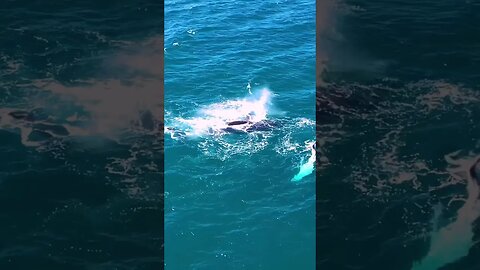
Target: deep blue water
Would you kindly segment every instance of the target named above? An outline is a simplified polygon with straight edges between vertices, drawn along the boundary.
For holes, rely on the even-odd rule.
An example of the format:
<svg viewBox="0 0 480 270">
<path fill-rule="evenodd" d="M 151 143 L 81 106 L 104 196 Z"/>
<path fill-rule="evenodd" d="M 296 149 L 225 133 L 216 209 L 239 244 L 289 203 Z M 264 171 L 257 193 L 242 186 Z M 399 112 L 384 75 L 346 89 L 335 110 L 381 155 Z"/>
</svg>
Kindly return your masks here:
<svg viewBox="0 0 480 270">
<path fill-rule="evenodd" d="M 311 156 L 311 145 L 315 139 L 315 1 L 202 1 L 165 1 L 165 247 L 165 269 L 315 269 L 315 179 L 308 169 L 301 181 L 291 181 Z M 250 126 L 234 126 L 232 132 L 225 132 L 226 122 L 246 119 L 248 114 L 253 123 L 268 123 L 268 130 L 242 132 Z"/>
<path fill-rule="evenodd" d="M 477 160 L 480 154 L 479 133 L 480 78 L 478 71 L 480 66 L 479 1 L 347 1 L 323 1 L 318 6 L 319 40 L 317 53 L 321 61 L 321 78 L 317 91 L 317 133 L 320 153 L 324 156 L 323 162 L 319 157 L 317 176 L 318 241 L 317 256 L 319 269 L 363 269 L 434 270 L 479 269 L 478 218 L 480 214 L 478 170 Z"/>
<path fill-rule="evenodd" d="M 161 123 L 163 109 L 162 102 L 163 4 L 157 1 L 117 1 L 111 3 L 104 1 L 2 1 L 0 8 L 0 263 L 0 269 L 159 269 L 164 264 L 161 258 L 163 209 L 161 204 L 163 160 L 162 138 L 163 130 L 156 126 Z"/>
</svg>

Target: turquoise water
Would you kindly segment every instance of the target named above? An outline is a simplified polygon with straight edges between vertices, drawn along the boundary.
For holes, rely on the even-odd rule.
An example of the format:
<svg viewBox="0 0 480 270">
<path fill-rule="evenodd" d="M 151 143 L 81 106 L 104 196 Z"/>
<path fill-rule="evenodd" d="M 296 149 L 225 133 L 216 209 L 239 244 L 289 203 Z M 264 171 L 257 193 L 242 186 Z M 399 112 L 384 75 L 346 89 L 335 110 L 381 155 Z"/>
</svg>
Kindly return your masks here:
<svg viewBox="0 0 480 270">
<path fill-rule="evenodd" d="M 311 145 L 315 139 L 315 1 L 246 1 L 242 2 L 222 1 L 165 1 L 165 255 L 166 269 L 313 269 L 315 265 L 315 179 L 313 174 L 305 173 L 300 181 L 291 181 L 303 165 L 311 158 Z M 235 125 L 226 130 L 228 121 L 247 120 L 263 126 Z"/>
</svg>

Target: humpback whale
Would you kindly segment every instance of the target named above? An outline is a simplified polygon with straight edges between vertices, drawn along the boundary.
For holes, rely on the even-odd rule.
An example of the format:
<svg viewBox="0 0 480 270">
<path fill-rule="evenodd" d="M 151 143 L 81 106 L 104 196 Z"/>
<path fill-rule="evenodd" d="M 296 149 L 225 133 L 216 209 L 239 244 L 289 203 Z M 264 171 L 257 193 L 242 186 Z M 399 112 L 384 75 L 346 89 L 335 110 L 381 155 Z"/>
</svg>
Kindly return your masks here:
<svg viewBox="0 0 480 270">
<path fill-rule="evenodd" d="M 227 122 L 228 127 L 221 129 L 224 131 L 232 133 L 248 133 L 258 131 L 269 131 L 279 126 L 279 123 L 277 122 L 272 121 L 268 120 L 264 120 L 256 122 L 254 122 L 243 120 L 239 120 L 235 121 Z"/>
<path fill-rule="evenodd" d="M 232 134 L 243 134 L 260 131 L 270 131 L 275 128 L 280 126 L 279 122 L 268 120 L 264 120 L 256 122 L 253 122 L 245 120 L 235 120 L 237 121 L 225 122 L 226 127 L 219 128 L 217 131 L 221 131 Z M 173 138 L 177 137 L 178 138 L 187 136 L 187 132 L 178 129 L 173 127 L 166 127 L 166 131 L 170 133 Z M 213 133 L 215 132 L 211 127 L 208 133 Z"/>
</svg>

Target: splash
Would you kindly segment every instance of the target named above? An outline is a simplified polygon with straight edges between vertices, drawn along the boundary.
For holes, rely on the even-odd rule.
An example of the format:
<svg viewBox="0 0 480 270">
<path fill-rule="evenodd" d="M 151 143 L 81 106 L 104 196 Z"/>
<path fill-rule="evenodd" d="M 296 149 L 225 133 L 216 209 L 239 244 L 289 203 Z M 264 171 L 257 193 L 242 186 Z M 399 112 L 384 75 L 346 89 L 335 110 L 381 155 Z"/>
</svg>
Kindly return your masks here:
<svg viewBox="0 0 480 270">
<path fill-rule="evenodd" d="M 188 118 L 176 117 L 166 123 L 165 132 L 170 134 L 173 138 L 180 133 L 185 135 L 194 137 L 208 135 L 219 135 L 224 134 L 226 129 L 230 129 L 238 131 L 244 131 L 254 124 L 267 120 L 271 103 L 272 93 L 269 89 L 263 88 L 247 98 L 236 100 L 228 100 L 223 102 L 211 104 L 198 110 L 196 117 Z M 246 123 L 233 126 L 227 124 L 234 121 L 245 121 Z"/>
<path fill-rule="evenodd" d="M 314 147 L 314 144 L 310 145 L 309 148 L 311 148 L 311 155 L 307 162 L 302 165 L 301 166 L 299 171 L 291 180 L 292 182 L 296 182 L 301 180 L 305 177 L 309 175 L 313 172 L 315 164 L 316 158 L 316 152 Z"/>
<path fill-rule="evenodd" d="M 426 256 L 419 262 L 414 263 L 412 270 L 436 270 L 443 266 L 456 261 L 461 258 L 467 255 L 473 243 L 473 223 L 480 215 L 480 203 L 478 199 L 480 192 L 477 176 L 468 173 L 470 170 L 479 171 L 477 157 L 473 163 L 471 159 L 461 159 L 455 160 L 452 156 L 457 154 L 457 152 L 445 157 L 448 162 L 456 167 L 451 170 L 452 177 L 457 178 L 461 175 L 467 180 L 467 197 L 463 206 L 457 212 L 457 217 L 455 221 L 442 228 L 435 228 L 431 234 L 430 250 Z M 433 219 L 433 223 L 435 227 L 439 216 L 439 210 L 435 208 L 435 214 Z"/>
</svg>

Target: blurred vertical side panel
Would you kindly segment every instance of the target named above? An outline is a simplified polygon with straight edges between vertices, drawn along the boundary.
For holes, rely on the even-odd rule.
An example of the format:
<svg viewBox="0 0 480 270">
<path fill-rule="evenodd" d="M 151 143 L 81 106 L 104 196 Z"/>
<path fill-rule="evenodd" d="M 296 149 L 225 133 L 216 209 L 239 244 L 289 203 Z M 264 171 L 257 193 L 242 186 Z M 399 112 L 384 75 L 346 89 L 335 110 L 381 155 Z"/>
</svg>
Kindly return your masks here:
<svg viewBox="0 0 480 270">
<path fill-rule="evenodd" d="M 480 42 L 479 35 L 480 3 L 476 1 L 455 2 L 445 1 L 319 0 L 317 4 L 317 154 L 317 269 L 349 270 L 354 269 L 383 270 L 435 270 L 480 269 L 479 228 L 480 212 L 480 127 L 478 119 L 480 112 Z"/>
<path fill-rule="evenodd" d="M 159 1 L 3 1 L 0 10 L 0 142 L 0 269 L 161 269 L 163 265 L 163 2 Z"/>
<path fill-rule="evenodd" d="M 328 198 L 335 195 L 325 188 L 327 185 L 325 180 L 329 175 L 325 173 L 324 168 L 328 166 L 329 162 L 326 153 L 325 144 L 332 136 L 325 136 L 326 133 L 335 134 L 335 125 L 339 124 L 335 116 L 330 113 L 325 105 L 329 103 L 325 96 L 326 89 L 323 79 L 326 72 L 327 50 L 330 38 L 329 33 L 333 32 L 333 14 L 334 0 L 316 0 L 316 114 L 316 178 L 316 232 L 315 236 L 316 240 L 316 269 L 331 269 L 330 258 L 332 253 L 329 247 L 333 239 L 329 229 L 331 222 L 331 210 L 335 207 Z"/>
</svg>

